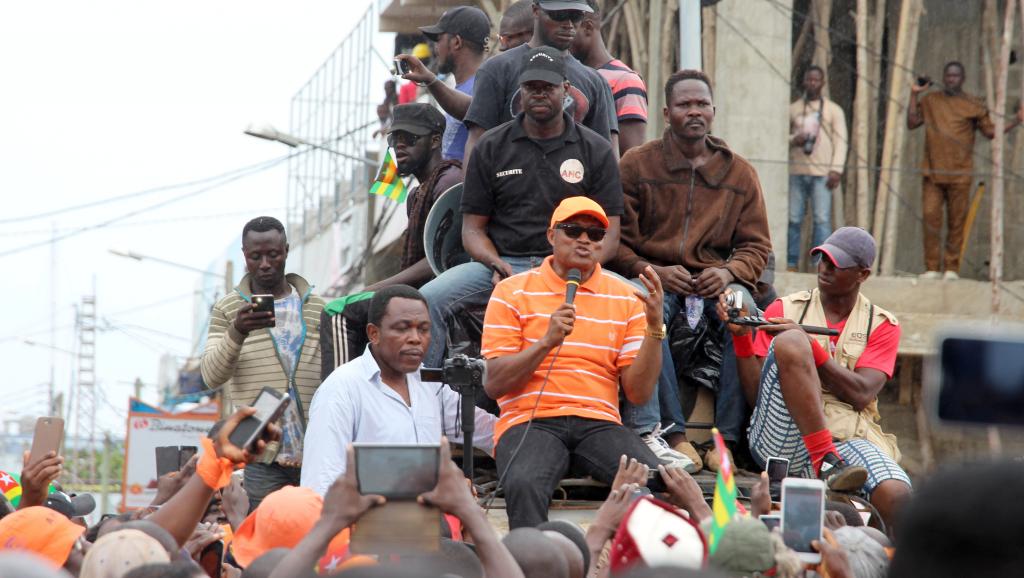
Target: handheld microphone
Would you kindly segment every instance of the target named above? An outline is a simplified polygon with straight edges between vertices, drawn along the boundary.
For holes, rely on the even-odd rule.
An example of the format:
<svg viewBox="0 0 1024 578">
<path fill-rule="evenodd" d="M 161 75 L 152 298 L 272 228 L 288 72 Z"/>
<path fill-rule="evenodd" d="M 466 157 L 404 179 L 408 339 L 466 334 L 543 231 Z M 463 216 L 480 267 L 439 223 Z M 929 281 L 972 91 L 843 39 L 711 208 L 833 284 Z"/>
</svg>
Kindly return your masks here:
<svg viewBox="0 0 1024 578">
<path fill-rule="evenodd" d="M 566 285 L 566 304 L 572 304 L 581 281 L 581 273 L 579 269 L 574 268 L 569 270 Z"/>
</svg>

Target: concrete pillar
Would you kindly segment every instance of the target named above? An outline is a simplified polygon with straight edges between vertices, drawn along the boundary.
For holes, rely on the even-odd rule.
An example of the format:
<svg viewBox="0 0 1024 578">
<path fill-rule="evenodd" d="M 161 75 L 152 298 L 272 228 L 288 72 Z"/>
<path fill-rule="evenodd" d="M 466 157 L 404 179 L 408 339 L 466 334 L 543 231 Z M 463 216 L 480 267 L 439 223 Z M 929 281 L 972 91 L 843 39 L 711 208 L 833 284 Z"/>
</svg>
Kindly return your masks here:
<svg viewBox="0 0 1024 578">
<path fill-rule="evenodd" d="M 714 86 L 716 117 L 712 132 L 726 141 L 733 150 L 752 162 L 759 175 L 765 199 L 774 251 L 779 268 L 785 268 L 786 234 L 788 207 L 788 148 L 790 87 L 787 80 L 791 65 L 791 22 L 789 16 L 792 0 L 777 0 L 784 8 L 778 8 L 771 2 L 750 2 L 738 0 L 724 0 L 717 4 L 716 55 Z"/>
</svg>

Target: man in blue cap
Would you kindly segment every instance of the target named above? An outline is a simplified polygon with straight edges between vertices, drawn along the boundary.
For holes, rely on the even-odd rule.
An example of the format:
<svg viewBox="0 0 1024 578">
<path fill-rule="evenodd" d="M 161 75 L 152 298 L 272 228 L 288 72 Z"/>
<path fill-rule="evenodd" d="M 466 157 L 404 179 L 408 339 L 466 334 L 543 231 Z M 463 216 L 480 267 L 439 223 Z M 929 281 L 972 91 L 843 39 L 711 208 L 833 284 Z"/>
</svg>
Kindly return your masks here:
<svg viewBox="0 0 1024 578">
<path fill-rule="evenodd" d="M 869 277 L 876 252 L 875 241 L 867 231 L 856 227 L 842 227 L 810 252 L 818 258 L 818 288 L 784 296 L 770 305 L 763 316 L 772 323 L 761 327 L 753 339 L 749 327 L 730 324 L 741 383 L 749 403 L 755 408 L 748 432 L 751 455 L 763 467 L 769 457 L 788 457 L 792 476 L 812 475 L 824 480 L 832 491 L 865 493 L 889 526 L 896 510 L 910 496 L 910 479 L 898 463 L 900 455 L 895 436 L 882 432 L 877 405 L 877 395 L 893 373 L 901 333 L 896 317 L 871 302 L 859 289 Z M 837 329 L 837 336 L 808 335 L 799 324 Z M 719 300 L 718 313 L 727 322 L 726 292 Z"/>
</svg>

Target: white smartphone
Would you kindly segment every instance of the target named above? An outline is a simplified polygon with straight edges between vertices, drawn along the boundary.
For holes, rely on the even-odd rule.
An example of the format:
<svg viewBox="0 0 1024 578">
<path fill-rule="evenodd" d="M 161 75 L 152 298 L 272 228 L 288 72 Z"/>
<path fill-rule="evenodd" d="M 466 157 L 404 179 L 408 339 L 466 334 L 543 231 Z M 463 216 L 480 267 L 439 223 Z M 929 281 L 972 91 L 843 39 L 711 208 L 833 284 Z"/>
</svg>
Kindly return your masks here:
<svg viewBox="0 0 1024 578">
<path fill-rule="evenodd" d="M 780 527 L 786 545 L 797 553 L 802 562 L 816 564 L 820 562 L 821 556 L 810 546 L 813 540 L 821 541 L 824 520 L 825 502 L 825 486 L 823 481 L 814 479 L 786 478 L 782 484 L 782 519 Z"/>
</svg>

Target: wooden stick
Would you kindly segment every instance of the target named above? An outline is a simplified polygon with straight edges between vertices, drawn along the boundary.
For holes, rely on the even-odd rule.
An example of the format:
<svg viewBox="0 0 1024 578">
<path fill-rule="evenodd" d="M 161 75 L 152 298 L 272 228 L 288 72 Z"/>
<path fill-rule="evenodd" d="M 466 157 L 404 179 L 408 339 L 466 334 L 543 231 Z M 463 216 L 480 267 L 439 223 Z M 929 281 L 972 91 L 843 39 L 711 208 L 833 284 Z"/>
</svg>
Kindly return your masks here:
<svg viewBox="0 0 1024 578">
<path fill-rule="evenodd" d="M 814 0 L 815 7 L 814 11 L 814 50 L 812 58 L 812 64 L 819 66 L 826 72 L 826 78 L 832 58 L 832 53 L 829 29 L 832 11 L 832 0 Z M 825 82 L 822 93 L 825 97 L 829 98 L 829 83 Z"/>
<path fill-rule="evenodd" d="M 857 0 L 855 19 L 857 49 L 856 54 L 856 66 L 857 74 L 855 92 L 853 126 L 856 169 L 856 225 L 862 228 L 870 230 L 869 200 L 870 180 L 869 168 L 869 134 L 870 110 L 873 99 L 871 94 L 868 76 L 870 67 L 868 52 L 868 0 Z"/>
<path fill-rule="evenodd" d="M 703 58 L 704 72 L 715 82 L 715 71 L 717 32 L 717 5 L 713 5 L 702 8 L 702 29 Z"/>
<path fill-rule="evenodd" d="M 993 183 L 992 181 L 990 278 L 992 295 L 991 312 L 994 320 L 998 317 L 1000 300 L 1000 284 L 1003 273 L 1003 216 L 1005 185 L 1003 158 L 1004 154 L 1006 118 L 1006 97 L 1010 51 L 1013 35 L 1014 20 L 1017 3 L 1011 0 L 1007 3 L 1004 21 L 995 89 L 994 129 L 995 134 L 991 144 Z"/>
<path fill-rule="evenodd" d="M 813 34 L 812 26 L 815 18 L 815 6 L 812 2 L 809 12 L 806 16 L 802 25 L 792 52 L 791 77 L 795 77 L 802 60 L 802 55 L 810 38 Z"/>
<path fill-rule="evenodd" d="M 650 0 L 647 36 L 647 40 L 650 57 L 647 62 L 647 76 L 646 81 L 648 85 L 657 87 L 663 83 L 661 76 L 663 48 L 663 37 L 661 30 L 663 21 L 665 0 Z M 662 92 L 657 90 L 648 90 L 648 101 L 650 110 L 661 110 Z M 648 122 L 646 126 L 646 140 L 657 138 L 659 123 L 655 122 Z"/>
<path fill-rule="evenodd" d="M 923 9 L 922 0 L 903 0 L 898 28 L 895 55 L 893 61 L 884 140 L 873 228 L 873 233 L 877 242 L 881 239 L 882 258 L 880 263 L 877 259 L 874 267 L 884 275 L 892 275 L 895 269 L 895 253 L 899 206 L 897 197 L 889 192 L 897 181 L 892 170 L 901 166 L 906 125 L 904 114 L 911 80 L 909 71 L 913 64 L 917 43 L 920 19 Z"/>
</svg>

